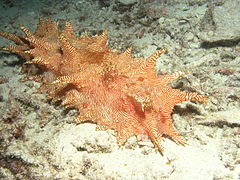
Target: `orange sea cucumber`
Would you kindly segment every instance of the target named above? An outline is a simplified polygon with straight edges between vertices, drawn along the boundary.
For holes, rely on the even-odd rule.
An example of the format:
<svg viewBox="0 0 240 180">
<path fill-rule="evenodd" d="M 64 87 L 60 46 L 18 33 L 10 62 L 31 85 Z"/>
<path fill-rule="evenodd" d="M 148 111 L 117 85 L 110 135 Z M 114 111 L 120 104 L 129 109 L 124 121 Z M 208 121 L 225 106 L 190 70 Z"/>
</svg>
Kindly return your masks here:
<svg viewBox="0 0 240 180">
<path fill-rule="evenodd" d="M 156 60 L 166 50 L 162 49 L 157 51 L 148 58 L 133 58 L 131 55 L 131 47 L 121 54 L 108 48 L 106 44 L 108 39 L 106 30 L 100 35 L 92 37 L 85 35 L 77 37 L 74 33 L 71 23 L 66 20 L 64 30 L 60 31 L 56 23 L 49 18 L 45 20 L 41 18 L 35 33 L 31 33 L 26 27 L 21 28 L 25 35 L 24 37 L 9 33 L 1 32 L 0 35 L 15 42 L 16 45 L 7 46 L 4 50 L 17 54 L 26 60 L 26 64 L 34 64 L 38 66 L 40 72 L 31 79 L 43 83 L 40 89 L 47 92 L 50 97 L 62 100 L 62 105 L 67 106 L 72 106 L 79 109 L 79 115 L 76 120 L 76 123 L 81 123 L 85 121 L 91 121 L 97 124 L 97 129 L 101 130 L 112 129 L 118 133 L 117 138 L 120 145 L 124 144 L 129 137 L 136 136 L 141 140 L 149 138 L 160 151 L 162 151 L 161 141 L 164 135 L 168 136 L 174 141 L 179 144 L 184 144 L 184 140 L 180 134 L 174 129 L 171 118 L 172 109 L 178 103 L 191 100 L 204 102 L 207 96 L 199 95 L 195 92 L 188 93 L 169 87 L 169 83 L 183 75 L 183 73 L 179 72 L 159 77 L 155 69 Z"/>
</svg>

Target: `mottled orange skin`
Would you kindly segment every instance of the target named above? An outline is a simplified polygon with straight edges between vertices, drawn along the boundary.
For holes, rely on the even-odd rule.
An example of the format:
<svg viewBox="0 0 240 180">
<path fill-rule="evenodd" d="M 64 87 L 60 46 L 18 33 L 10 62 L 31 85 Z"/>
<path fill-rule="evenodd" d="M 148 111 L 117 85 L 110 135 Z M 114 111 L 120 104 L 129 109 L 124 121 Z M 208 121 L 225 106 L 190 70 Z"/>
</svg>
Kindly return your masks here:
<svg viewBox="0 0 240 180">
<path fill-rule="evenodd" d="M 74 33 L 70 22 L 66 22 L 64 31 L 59 31 L 57 25 L 50 18 L 46 21 L 40 17 L 40 22 L 35 33 L 32 33 L 22 26 L 22 29 L 26 36 L 23 37 L 8 33 L 1 32 L 0 35 L 13 41 L 18 45 L 14 46 L 9 46 L 3 49 L 17 54 L 26 59 L 27 64 L 37 64 L 41 70 L 39 74 L 31 79 L 42 82 L 41 89 L 45 90 L 53 99 L 58 99 L 62 100 L 62 105 L 67 106 L 72 106 L 79 109 L 79 115 L 76 120 L 76 123 L 81 123 L 85 121 L 91 121 L 97 124 L 97 129 L 102 130 L 111 129 L 116 130 L 119 144 L 124 144 L 129 137 L 136 136 L 141 140 L 149 138 L 160 151 L 162 151 L 161 140 L 165 134 L 178 144 L 184 144 L 184 139 L 177 133 L 172 124 L 171 115 L 173 107 L 178 103 L 191 100 L 198 101 L 205 101 L 205 97 L 194 92 L 188 93 L 175 89 L 170 88 L 168 84 L 175 79 L 179 78 L 183 73 L 179 72 L 169 75 L 158 77 L 155 71 L 155 64 L 157 59 L 164 51 L 163 49 L 156 52 L 147 59 L 141 58 L 133 58 L 131 55 L 131 49 L 127 49 L 124 53 L 118 53 L 108 48 L 106 44 L 108 39 L 106 31 L 98 36 L 90 37 L 87 35 L 76 37 Z"/>
</svg>

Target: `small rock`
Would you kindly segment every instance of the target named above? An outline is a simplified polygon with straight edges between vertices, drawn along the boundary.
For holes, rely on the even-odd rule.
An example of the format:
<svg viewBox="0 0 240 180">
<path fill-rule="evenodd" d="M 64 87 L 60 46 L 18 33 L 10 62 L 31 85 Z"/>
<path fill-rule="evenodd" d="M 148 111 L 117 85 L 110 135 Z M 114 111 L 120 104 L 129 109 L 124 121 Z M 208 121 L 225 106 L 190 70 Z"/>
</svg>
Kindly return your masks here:
<svg viewBox="0 0 240 180">
<path fill-rule="evenodd" d="M 124 5 L 131 5 L 137 2 L 137 0 L 119 0 L 120 3 Z"/>
<path fill-rule="evenodd" d="M 160 17 L 158 21 L 160 23 L 158 24 L 163 24 L 165 20 L 165 18 L 164 17 Z"/>
<path fill-rule="evenodd" d="M 208 7 L 213 9 L 209 9 L 207 13 L 211 12 L 209 16 L 205 16 L 205 18 L 210 18 L 209 20 L 215 23 L 212 25 L 214 26 L 211 30 L 207 30 L 203 32 L 200 33 L 199 36 L 203 41 L 211 43 L 214 42 L 219 42 L 228 43 L 232 41 L 236 41 L 240 40 L 240 16 L 239 12 L 240 6 L 240 0 L 230 0 L 225 2 L 222 6 L 210 7 Z M 210 22 L 206 22 L 205 24 L 206 28 Z"/>
</svg>

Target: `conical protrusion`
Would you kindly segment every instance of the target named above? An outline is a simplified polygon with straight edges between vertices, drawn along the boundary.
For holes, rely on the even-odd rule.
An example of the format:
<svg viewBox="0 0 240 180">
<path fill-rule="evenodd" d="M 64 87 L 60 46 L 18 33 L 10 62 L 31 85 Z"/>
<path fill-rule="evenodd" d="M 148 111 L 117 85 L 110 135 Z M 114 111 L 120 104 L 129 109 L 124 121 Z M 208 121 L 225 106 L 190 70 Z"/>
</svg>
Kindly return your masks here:
<svg viewBox="0 0 240 180">
<path fill-rule="evenodd" d="M 102 34 L 99 36 L 98 35 L 98 39 L 100 43 L 100 45 L 104 45 L 103 46 L 107 44 L 108 38 L 108 30 L 104 30 Z"/>
<path fill-rule="evenodd" d="M 80 95 L 77 93 L 80 93 L 76 90 L 71 90 L 73 91 L 68 92 L 65 97 L 66 98 L 62 101 L 61 105 L 64 106 L 68 106 L 72 105 L 76 102 L 76 98 Z"/>
<path fill-rule="evenodd" d="M 64 106 L 69 106 L 74 103 L 75 103 L 75 100 L 74 96 L 68 96 L 62 101 L 61 105 Z"/>
<path fill-rule="evenodd" d="M 185 93 L 182 95 L 182 99 L 185 101 L 192 101 L 190 100 L 196 101 L 205 102 L 207 98 L 207 96 L 203 95 L 199 95 L 199 94 L 195 92 L 191 92 L 189 93 Z"/>
<path fill-rule="evenodd" d="M 81 74 L 72 74 L 74 75 L 65 76 L 61 76 L 56 79 L 56 80 L 51 83 L 51 84 L 64 83 L 80 84 L 83 80 Z"/>
<path fill-rule="evenodd" d="M 48 65 L 49 63 L 40 57 L 36 57 L 30 61 L 28 61 L 24 64 L 37 64 L 44 65 Z"/>
<path fill-rule="evenodd" d="M 65 25 L 64 30 L 62 33 L 62 34 L 70 39 L 75 38 L 75 35 L 72 24 L 70 21 L 65 21 Z"/>
<path fill-rule="evenodd" d="M 132 47 L 128 47 L 130 48 L 127 48 L 125 52 L 123 52 L 123 54 L 129 57 L 131 57 L 132 51 Z"/>
<path fill-rule="evenodd" d="M 71 96 L 69 97 L 67 97 L 62 101 L 61 106 L 68 106 L 74 102 L 75 102 L 73 97 Z"/>
<path fill-rule="evenodd" d="M 5 38 L 15 42 L 16 44 L 20 45 L 24 45 L 25 44 L 22 39 L 23 39 L 23 38 L 17 35 L 11 33 L 5 32 L 0 32 L 0 36 L 4 37 Z"/>
<path fill-rule="evenodd" d="M 58 24 L 56 22 L 52 21 L 51 17 L 49 16 L 46 23 L 47 25 L 46 24 L 48 35 L 49 36 L 57 37 L 58 35 Z"/>
<path fill-rule="evenodd" d="M 26 27 L 22 26 L 20 26 L 20 28 L 25 34 L 28 38 L 33 38 L 34 37 L 31 31 L 29 31 Z"/>
<path fill-rule="evenodd" d="M 71 59 L 75 57 L 77 53 L 77 49 L 71 45 L 71 43 L 62 35 L 60 35 L 59 39 L 60 39 L 62 46 L 61 46 L 63 53 L 65 61 L 68 60 L 68 61 L 73 60 Z"/>
<path fill-rule="evenodd" d="M 146 68 L 147 67 L 149 66 L 151 69 L 151 67 L 155 67 L 156 61 L 160 56 L 162 54 L 166 51 L 165 49 L 161 49 L 157 51 L 145 60 L 147 60 Z"/>
<path fill-rule="evenodd" d="M 9 46 L 2 48 L 2 50 L 14 53 L 18 55 L 27 60 L 30 60 L 31 59 L 31 55 L 29 53 L 25 52 L 28 47 L 26 46 L 13 45 L 9 45 Z"/>
<path fill-rule="evenodd" d="M 102 34 L 89 39 L 90 41 L 91 42 L 92 40 L 92 43 L 90 43 L 89 44 L 86 48 L 87 51 L 95 52 L 97 53 L 101 53 L 109 51 L 108 46 L 107 48 L 108 35 L 108 31 L 106 30 L 104 30 Z M 86 37 L 83 36 L 82 38 L 87 38 L 85 39 L 90 38 L 86 36 Z"/>
<path fill-rule="evenodd" d="M 19 52 L 23 52 L 24 53 L 27 48 L 26 46 L 11 45 L 7 45 L 9 46 L 2 48 L 2 50 L 11 52 L 15 53 Z"/>
<path fill-rule="evenodd" d="M 108 34 L 109 32 L 106 28 L 99 37 L 99 38 L 106 39 L 108 38 Z"/>
<path fill-rule="evenodd" d="M 163 76 L 163 77 L 159 80 L 163 82 L 163 84 L 167 85 L 168 84 L 174 80 L 175 80 L 185 75 L 185 73 L 181 71 L 177 72 L 175 72 L 175 73 Z"/>
<path fill-rule="evenodd" d="M 155 74 L 157 75 L 158 74 L 153 71 L 155 70 L 156 62 L 158 58 L 159 56 L 160 58 L 160 55 L 166 51 L 165 49 L 161 49 L 157 51 L 145 60 L 144 64 L 140 67 L 140 71 L 143 73 L 147 73 L 150 74 L 154 72 L 154 73 Z"/>
<path fill-rule="evenodd" d="M 35 35 L 39 37 L 43 37 L 45 35 L 47 27 L 45 19 L 41 16 L 39 18 L 39 22 L 37 26 L 36 30 L 34 34 Z"/>
<path fill-rule="evenodd" d="M 25 39 L 30 42 L 31 45 L 35 47 L 33 48 L 38 48 L 42 50 L 51 50 L 54 46 L 52 44 L 45 40 L 41 38 L 38 38 L 33 36 L 31 37 L 26 37 Z"/>
</svg>

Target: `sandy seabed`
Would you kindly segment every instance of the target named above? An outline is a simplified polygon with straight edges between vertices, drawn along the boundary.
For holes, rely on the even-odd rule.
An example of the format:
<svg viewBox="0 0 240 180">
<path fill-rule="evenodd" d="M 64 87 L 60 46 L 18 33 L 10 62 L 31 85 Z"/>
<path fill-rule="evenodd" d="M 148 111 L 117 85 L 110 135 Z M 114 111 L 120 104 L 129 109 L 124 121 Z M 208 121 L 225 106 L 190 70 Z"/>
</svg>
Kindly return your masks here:
<svg viewBox="0 0 240 180">
<path fill-rule="evenodd" d="M 116 134 L 112 130 L 104 131 L 95 131 L 96 125 L 89 123 L 77 125 L 72 122 L 79 113 L 74 109 L 66 109 L 48 100 L 46 94 L 33 94 L 40 84 L 31 81 L 19 82 L 24 76 L 20 74 L 22 60 L 17 56 L 1 51 L 0 58 L 0 178 L 5 179 L 124 179 L 137 180 L 141 179 L 204 180 L 240 179 L 240 51 L 240 27 L 239 0 L 184 0 L 122 0 L 76 1 L 72 0 L 62 1 L 43 1 L 5 0 L 0 2 L 0 30 L 20 34 L 19 25 L 23 25 L 33 31 L 36 27 L 39 16 L 50 16 L 61 25 L 64 19 L 69 19 L 73 23 L 76 34 L 80 34 L 84 32 L 94 35 L 105 29 L 110 30 L 108 46 L 121 52 L 128 47 L 133 46 L 133 55 L 137 57 L 147 57 L 158 48 L 164 47 L 169 51 L 161 56 L 157 65 L 158 72 L 169 73 L 180 71 L 187 72 L 187 76 L 175 82 L 172 86 L 188 91 L 196 91 L 209 96 L 208 100 L 205 104 L 190 102 L 183 103 L 176 106 L 172 115 L 176 129 L 182 134 L 187 141 L 187 146 L 180 146 L 166 138 L 163 144 L 165 150 L 162 156 L 153 146 L 151 142 L 138 142 L 135 137 L 130 138 L 124 146 L 119 147 L 116 141 Z M 2 48 L 11 42 L 1 37 L 0 42 Z"/>
</svg>

